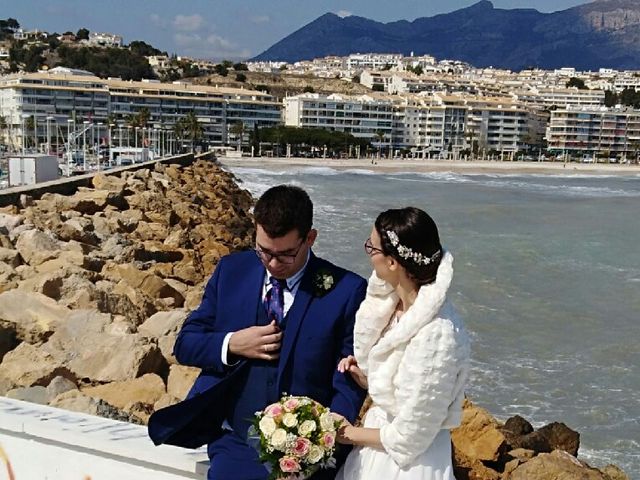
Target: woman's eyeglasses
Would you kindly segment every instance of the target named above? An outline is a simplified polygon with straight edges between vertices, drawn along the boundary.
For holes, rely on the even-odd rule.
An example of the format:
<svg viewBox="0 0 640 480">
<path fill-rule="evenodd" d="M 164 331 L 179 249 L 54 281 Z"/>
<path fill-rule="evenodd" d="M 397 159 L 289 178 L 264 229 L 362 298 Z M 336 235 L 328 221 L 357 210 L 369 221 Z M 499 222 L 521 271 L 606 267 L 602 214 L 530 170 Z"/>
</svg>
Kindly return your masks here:
<svg viewBox="0 0 640 480">
<path fill-rule="evenodd" d="M 373 245 L 370 238 L 369 238 L 365 241 L 364 246 L 364 248 L 367 255 L 372 256 L 376 254 L 377 253 L 384 254 L 383 250 L 379 248 L 373 246 Z"/>
</svg>

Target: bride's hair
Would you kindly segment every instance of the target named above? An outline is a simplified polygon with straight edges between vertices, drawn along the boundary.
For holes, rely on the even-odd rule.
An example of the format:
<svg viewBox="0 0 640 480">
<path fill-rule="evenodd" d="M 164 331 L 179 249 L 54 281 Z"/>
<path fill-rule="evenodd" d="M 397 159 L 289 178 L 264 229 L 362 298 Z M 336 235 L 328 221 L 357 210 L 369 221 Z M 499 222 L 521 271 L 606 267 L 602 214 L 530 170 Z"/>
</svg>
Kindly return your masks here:
<svg viewBox="0 0 640 480">
<path fill-rule="evenodd" d="M 379 214 L 375 222 L 375 228 L 380 237 L 383 254 L 393 257 L 405 270 L 410 278 L 420 285 L 425 285 L 434 282 L 444 252 L 441 245 L 437 226 L 431 217 L 421 209 L 413 207 L 397 209 L 390 209 Z"/>
</svg>

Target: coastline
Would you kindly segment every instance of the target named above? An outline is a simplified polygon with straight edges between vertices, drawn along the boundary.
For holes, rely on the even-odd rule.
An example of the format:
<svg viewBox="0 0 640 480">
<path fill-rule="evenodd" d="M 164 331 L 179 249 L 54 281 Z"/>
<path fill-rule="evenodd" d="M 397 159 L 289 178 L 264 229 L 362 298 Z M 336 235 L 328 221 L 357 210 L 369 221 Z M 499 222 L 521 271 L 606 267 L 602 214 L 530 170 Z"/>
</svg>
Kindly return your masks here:
<svg viewBox="0 0 640 480">
<path fill-rule="evenodd" d="M 494 174 L 517 175 L 521 174 L 578 175 L 591 175 L 595 176 L 610 175 L 629 176 L 640 175 L 640 165 L 600 164 L 564 163 L 536 162 L 479 161 L 426 160 L 418 159 L 403 160 L 375 159 L 376 163 L 372 164 L 370 159 L 336 159 L 287 157 L 245 157 L 241 158 L 225 157 L 218 157 L 218 161 L 224 166 L 235 167 L 264 167 L 284 169 L 292 166 L 311 167 L 326 167 L 338 170 L 361 169 L 385 173 L 412 172 L 418 173 L 441 172 L 450 172 L 466 174 Z"/>
</svg>

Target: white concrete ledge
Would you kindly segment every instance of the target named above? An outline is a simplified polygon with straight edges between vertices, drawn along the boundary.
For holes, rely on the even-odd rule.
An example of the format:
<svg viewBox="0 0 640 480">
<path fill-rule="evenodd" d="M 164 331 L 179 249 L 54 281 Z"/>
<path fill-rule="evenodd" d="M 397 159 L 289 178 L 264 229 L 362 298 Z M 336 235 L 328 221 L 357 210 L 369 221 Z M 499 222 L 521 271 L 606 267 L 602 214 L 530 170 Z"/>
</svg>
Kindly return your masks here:
<svg viewBox="0 0 640 480">
<path fill-rule="evenodd" d="M 69 480 L 146 480 L 205 479 L 208 461 L 205 447 L 192 450 L 169 446 L 155 447 L 148 437 L 146 427 L 0 397 L 0 444 L 12 466 L 16 480 L 64 479 Z M 5 478 L 5 467 L 0 463 L 0 480 Z"/>
</svg>

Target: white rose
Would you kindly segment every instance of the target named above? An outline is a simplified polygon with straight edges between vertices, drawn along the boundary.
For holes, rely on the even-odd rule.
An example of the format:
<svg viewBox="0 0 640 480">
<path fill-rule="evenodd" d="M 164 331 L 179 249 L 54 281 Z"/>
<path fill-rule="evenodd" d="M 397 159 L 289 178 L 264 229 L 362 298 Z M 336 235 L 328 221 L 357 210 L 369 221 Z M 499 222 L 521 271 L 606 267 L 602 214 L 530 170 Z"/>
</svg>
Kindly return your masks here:
<svg viewBox="0 0 640 480">
<path fill-rule="evenodd" d="M 299 426 L 298 431 L 301 436 L 305 436 L 305 437 L 309 435 L 314 431 L 316 430 L 316 423 L 312 420 L 306 420 Z"/>
<path fill-rule="evenodd" d="M 335 429 L 335 420 L 332 414 L 330 413 L 323 413 L 320 417 L 320 425 L 323 431 L 334 431 Z"/>
<path fill-rule="evenodd" d="M 333 278 L 331 277 L 326 277 L 324 280 L 324 286 L 326 290 L 328 290 L 332 287 L 333 283 Z"/>
<path fill-rule="evenodd" d="M 309 463 L 314 464 L 318 462 L 323 458 L 324 454 L 324 450 L 320 447 L 316 445 L 312 445 L 310 448 L 306 458 Z"/>
<path fill-rule="evenodd" d="M 259 425 L 260 430 L 264 435 L 268 437 L 273 434 L 277 427 L 275 422 L 273 418 L 268 416 L 265 416 L 260 420 Z"/>
<path fill-rule="evenodd" d="M 278 428 L 272 433 L 270 440 L 270 444 L 276 449 L 282 449 L 286 445 L 287 439 L 287 433 L 284 429 Z"/>
<path fill-rule="evenodd" d="M 292 413 L 287 413 L 283 416 L 282 420 L 283 424 L 288 427 L 293 427 L 297 425 L 298 423 L 298 419 L 296 415 Z"/>
</svg>

